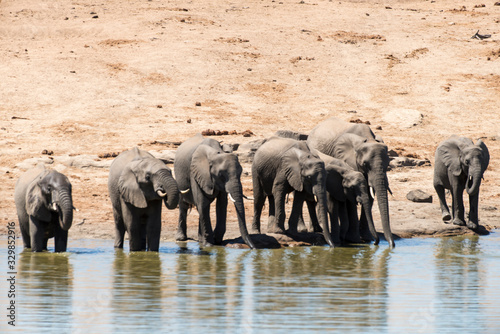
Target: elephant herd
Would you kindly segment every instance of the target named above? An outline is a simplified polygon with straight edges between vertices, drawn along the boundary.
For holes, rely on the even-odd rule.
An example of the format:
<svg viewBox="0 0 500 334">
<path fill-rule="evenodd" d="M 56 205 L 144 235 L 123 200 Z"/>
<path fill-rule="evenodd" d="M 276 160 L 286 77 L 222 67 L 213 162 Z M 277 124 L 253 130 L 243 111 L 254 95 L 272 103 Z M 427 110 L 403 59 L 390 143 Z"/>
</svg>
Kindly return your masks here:
<svg viewBox="0 0 500 334">
<path fill-rule="evenodd" d="M 314 231 L 323 233 L 325 241 L 332 247 L 346 243 L 379 242 L 372 215 L 372 206 L 376 197 L 385 238 L 391 247 L 395 246 L 390 224 L 388 200 L 389 185 L 387 175 L 389 160 L 387 145 L 365 124 L 354 124 L 332 117 L 321 122 L 306 136 L 299 138 L 285 135 L 268 138 L 256 151 L 252 163 L 253 196 L 254 211 L 251 233 L 261 233 L 261 216 L 264 204 L 268 201 L 269 212 L 267 233 L 285 233 L 285 206 L 287 194 L 294 192 L 292 209 L 288 221 L 288 233 L 295 234 L 305 230 L 302 209 L 306 202 Z M 225 234 L 228 199 L 234 203 L 241 235 L 245 243 L 251 248 L 256 248 L 246 225 L 243 188 L 241 182 L 242 168 L 235 153 L 224 151 L 219 142 L 199 134 L 182 143 L 176 151 L 174 165 L 175 180 L 171 171 L 164 163 L 147 152 L 136 148 L 122 152 L 111 164 L 108 181 L 108 186 L 115 226 L 115 248 L 123 248 L 125 231 L 128 235 L 130 251 L 158 251 L 160 241 L 162 201 L 169 210 L 180 208 L 176 241 L 187 240 L 187 217 L 189 208 L 196 207 L 199 214 L 198 240 L 202 246 L 221 245 Z M 54 237 L 55 252 L 65 252 L 67 247 L 68 231 L 72 224 L 73 214 L 71 183 L 65 175 L 40 165 L 24 174 L 16 182 L 15 201 L 24 247 L 36 252 L 46 250 L 48 239 Z M 489 154 L 486 146 L 480 139 L 476 144 L 464 137 L 453 136 L 439 144 L 435 155 L 434 186 L 439 198 L 443 221 L 478 229 L 478 199 L 480 183 L 489 162 Z M 465 189 L 469 195 L 470 211 L 466 224 L 462 196 Z M 213 230 L 210 218 L 210 205 L 216 199 L 216 222 Z M 451 214 L 445 199 L 445 188 L 452 192 L 452 209 Z M 357 207 L 359 203 L 361 207 L 359 218 Z"/>
</svg>

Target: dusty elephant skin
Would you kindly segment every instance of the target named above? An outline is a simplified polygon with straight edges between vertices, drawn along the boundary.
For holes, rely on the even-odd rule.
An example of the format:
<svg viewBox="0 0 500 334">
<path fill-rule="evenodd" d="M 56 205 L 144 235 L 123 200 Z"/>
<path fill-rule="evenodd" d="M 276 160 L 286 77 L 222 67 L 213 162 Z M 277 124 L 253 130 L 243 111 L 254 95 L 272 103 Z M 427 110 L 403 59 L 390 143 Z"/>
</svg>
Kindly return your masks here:
<svg viewBox="0 0 500 334">
<path fill-rule="evenodd" d="M 365 124 L 353 124 L 334 117 L 331 117 L 318 124 L 310 133 L 307 142 L 311 148 L 315 149 L 327 155 L 335 157 L 344 161 L 355 170 L 362 172 L 366 179 L 370 188 L 374 190 L 377 200 L 382 222 L 385 237 L 391 247 L 395 246 L 390 224 L 388 200 L 387 193 L 389 189 L 387 174 L 387 168 L 389 164 L 389 160 L 387 147 L 380 137 L 374 135 L 369 126 Z M 363 209 L 361 217 L 361 234 L 367 236 L 368 223 Z"/>
<path fill-rule="evenodd" d="M 328 225 L 326 192 L 325 187 L 326 173 L 323 161 L 313 154 L 308 148 L 305 142 L 287 138 L 273 137 L 265 142 L 256 152 L 252 166 L 252 173 L 254 197 L 254 215 L 252 228 L 257 234 L 261 232 L 260 220 L 263 206 L 267 197 L 269 204 L 269 217 L 267 233 L 285 233 L 285 196 L 294 190 L 294 199 L 292 211 L 289 221 L 289 229 L 291 233 L 297 232 L 297 224 L 298 218 L 302 213 L 303 202 L 308 197 L 313 197 L 316 204 L 319 223 L 322 229 L 325 240 L 332 248 L 335 244 L 330 234 Z"/>
<path fill-rule="evenodd" d="M 180 241 L 187 240 L 187 216 L 189 207 L 195 205 L 199 214 L 199 241 L 202 246 L 221 245 L 226 231 L 228 196 L 234 204 L 237 215 L 241 236 L 249 247 L 256 248 L 250 237 L 246 226 L 245 211 L 243 200 L 244 196 L 241 181 L 242 168 L 235 154 L 224 152 L 219 142 L 210 138 L 204 138 L 200 133 L 180 145 L 176 153 L 174 165 L 174 170 L 181 192 L 179 208 L 179 225 L 176 240 Z M 215 230 L 212 229 L 210 215 L 210 205 L 216 199 L 216 223 Z"/>
<path fill-rule="evenodd" d="M 125 231 L 128 233 L 129 239 L 130 251 L 139 251 L 143 250 L 158 251 L 161 231 L 162 199 L 168 209 L 176 209 L 179 199 L 179 192 L 177 184 L 173 177 L 169 168 L 161 161 L 155 158 L 151 154 L 136 147 L 118 155 L 111 165 L 108 180 L 108 190 L 112 204 L 115 227 L 115 248 L 123 248 Z"/>
<path fill-rule="evenodd" d="M 55 252 L 65 252 L 67 248 L 68 231 L 72 225 L 73 217 L 72 187 L 70 182 L 66 176 L 56 171 L 48 170 L 42 165 L 28 171 L 21 176 L 16 183 L 15 194 L 15 200 L 17 211 L 24 247 L 36 252 L 47 250 L 47 245 L 48 239 L 54 237 L 55 241 Z"/>
<path fill-rule="evenodd" d="M 439 198 L 443 221 L 448 221 L 452 220 L 453 224 L 461 226 L 466 226 L 473 230 L 477 230 L 479 226 L 478 211 L 479 193 L 481 181 L 489 163 L 489 152 L 486 146 L 482 140 L 478 140 L 475 145 L 470 139 L 464 137 L 452 136 L 452 137 L 440 143 L 436 151 L 435 157 L 434 178 L 434 186 Z M 470 207 L 468 220 L 465 224 L 463 194 L 465 189 L 469 197 L 469 203 Z M 451 190 L 452 196 L 452 216 L 450 213 L 446 200 L 445 193 L 445 189 Z"/>
</svg>

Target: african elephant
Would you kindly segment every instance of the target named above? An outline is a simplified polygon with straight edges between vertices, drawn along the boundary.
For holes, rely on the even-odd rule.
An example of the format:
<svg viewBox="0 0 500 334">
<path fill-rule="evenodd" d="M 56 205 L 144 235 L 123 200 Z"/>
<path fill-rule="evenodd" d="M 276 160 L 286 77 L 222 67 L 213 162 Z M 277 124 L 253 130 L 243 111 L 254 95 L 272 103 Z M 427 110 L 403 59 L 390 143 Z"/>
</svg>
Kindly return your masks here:
<svg viewBox="0 0 500 334">
<path fill-rule="evenodd" d="M 115 226 L 115 248 L 123 248 L 125 232 L 128 232 L 130 251 L 139 251 L 143 250 L 158 251 L 160 239 L 161 225 L 162 199 L 168 209 L 176 209 L 179 199 L 179 189 L 170 169 L 161 161 L 149 153 L 136 147 L 119 154 L 111 164 L 108 181 L 108 188 L 113 210 Z"/>
<path fill-rule="evenodd" d="M 478 227 L 478 209 L 479 191 L 483 175 L 489 164 L 489 152 L 483 141 L 479 139 L 475 145 L 470 139 L 463 137 L 453 136 L 438 145 L 435 155 L 435 163 L 433 183 L 440 201 L 440 205 L 442 213 L 442 220 L 447 221 L 453 219 L 454 225 L 466 226 L 475 231 Z M 469 195 L 469 207 L 470 205 L 469 218 L 467 224 L 464 221 L 464 211 L 463 194 L 464 188 Z M 451 190 L 452 196 L 452 215 L 451 217 L 445 196 L 445 189 Z"/>
<path fill-rule="evenodd" d="M 47 249 L 47 245 L 48 239 L 54 237 L 55 252 L 65 252 L 67 248 L 68 231 L 72 224 L 73 216 L 72 187 L 68 178 L 64 175 L 56 171 L 46 169 L 42 164 L 20 176 L 15 187 L 15 200 L 18 218 L 23 241 L 25 248 L 30 248 L 34 252 L 40 252 Z"/>
<path fill-rule="evenodd" d="M 174 164 L 174 170 L 181 193 L 179 208 L 179 223 L 176 240 L 180 241 L 187 240 L 187 227 L 186 222 L 188 210 L 191 206 L 196 206 L 199 216 L 199 227 L 198 231 L 200 244 L 208 246 L 213 244 L 221 246 L 226 229 L 226 224 L 228 197 L 234 202 L 242 238 L 249 247 L 255 248 L 254 242 L 250 239 L 246 225 L 241 178 L 242 168 L 235 154 L 224 152 L 219 142 L 209 138 L 204 138 L 200 133 L 180 144 L 176 152 Z M 216 198 L 216 223 L 215 230 L 212 229 L 210 217 L 210 205 Z"/>
<path fill-rule="evenodd" d="M 304 200 L 310 197 L 317 201 L 317 215 L 325 240 L 330 246 L 334 247 L 334 243 L 331 237 L 328 226 L 326 193 L 325 189 L 326 175 L 324 162 L 312 153 L 305 142 L 287 138 L 273 137 L 268 140 L 256 151 L 252 165 L 252 172 L 254 196 L 254 217 L 252 226 L 253 230 L 260 233 L 260 217 L 267 196 L 269 203 L 269 218 L 267 232 L 272 233 L 284 233 L 285 211 L 285 200 L 286 194 L 295 191 L 293 208 L 302 207 Z M 298 220 L 297 216 L 302 210 L 292 210 L 294 216 L 290 215 L 290 220 L 294 221 Z M 292 232 L 297 227 L 291 226 Z"/>
<path fill-rule="evenodd" d="M 379 136 L 375 136 L 368 125 L 364 124 L 355 124 L 344 121 L 334 117 L 331 117 L 318 124 L 310 133 L 307 142 L 310 147 L 318 150 L 323 153 L 342 160 L 355 170 L 361 172 L 367 180 L 369 186 L 376 196 L 381 217 L 384 235 L 390 246 L 395 247 L 394 240 L 390 227 L 389 210 L 387 191 L 390 192 L 387 175 L 387 170 L 389 163 L 388 151 L 387 147 Z M 368 230 L 368 224 L 365 210 L 362 210 L 360 222 L 361 237 L 367 240 L 371 240 L 371 236 Z"/>
</svg>

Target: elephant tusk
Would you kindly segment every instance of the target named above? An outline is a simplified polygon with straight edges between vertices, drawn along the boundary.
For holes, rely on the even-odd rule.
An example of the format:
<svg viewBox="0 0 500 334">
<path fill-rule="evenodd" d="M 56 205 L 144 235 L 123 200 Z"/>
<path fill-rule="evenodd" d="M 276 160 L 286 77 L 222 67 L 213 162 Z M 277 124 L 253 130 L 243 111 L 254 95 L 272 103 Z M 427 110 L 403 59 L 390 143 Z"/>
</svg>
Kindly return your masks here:
<svg viewBox="0 0 500 334">
<path fill-rule="evenodd" d="M 166 196 L 167 194 L 168 193 L 161 191 L 163 190 L 157 190 L 157 192 L 156 192 L 158 196 L 162 197 L 162 198 Z"/>
<path fill-rule="evenodd" d="M 369 187 L 370 189 L 370 195 L 373 197 L 371 198 L 375 198 L 375 193 L 373 187 Z"/>
<path fill-rule="evenodd" d="M 245 195 L 243 195 L 244 198 L 248 200 L 252 201 L 255 199 L 253 197 L 249 197 Z"/>
<path fill-rule="evenodd" d="M 233 203 L 236 202 L 234 198 L 232 197 L 231 193 L 228 193 L 230 199 Z"/>
<path fill-rule="evenodd" d="M 318 199 L 316 195 L 314 195 L 314 201 L 317 202 L 318 202 Z"/>
<path fill-rule="evenodd" d="M 185 194 L 189 192 L 191 190 L 189 188 L 185 190 L 180 190 L 180 192 L 181 194 Z"/>
<path fill-rule="evenodd" d="M 57 211 L 58 209 L 57 208 L 57 204 L 54 202 L 51 203 L 51 208 L 53 211 Z"/>
<path fill-rule="evenodd" d="M 76 210 L 74 211 L 79 212 L 79 208 L 78 210 L 77 208 L 73 206 L 73 210 Z"/>
</svg>

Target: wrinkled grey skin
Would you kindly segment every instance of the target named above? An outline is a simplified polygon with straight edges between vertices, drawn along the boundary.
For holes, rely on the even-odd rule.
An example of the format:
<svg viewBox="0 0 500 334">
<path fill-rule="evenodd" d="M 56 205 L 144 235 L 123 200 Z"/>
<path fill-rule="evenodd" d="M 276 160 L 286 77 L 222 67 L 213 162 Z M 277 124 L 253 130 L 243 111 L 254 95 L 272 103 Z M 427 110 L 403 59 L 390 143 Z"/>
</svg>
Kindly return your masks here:
<svg viewBox="0 0 500 334">
<path fill-rule="evenodd" d="M 168 209 L 176 209 L 179 199 L 179 190 L 170 170 L 161 160 L 155 158 L 149 153 L 136 147 L 123 152 L 117 156 L 111 165 L 108 181 L 108 188 L 112 205 L 115 225 L 115 248 L 123 248 L 125 232 L 128 232 L 130 251 L 158 251 L 161 229 L 162 199 Z"/>
<path fill-rule="evenodd" d="M 285 195 L 295 190 L 293 209 L 289 221 L 297 221 L 305 199 L 317 197 L 317 216 L 326 241 L 330 246 L 334 246 L 328 227 L 326 192 L 325 188 L 326 174 L 324 162 L 312 153 L 305 142 L 286 138 L 272 137 L 267 141 L 256 151 L 252 166 L 252 171 L 254 198 L 254 217 L 252 229 L 260 234 L 260 217 L 267 196 L 269 203 L 268 233 L 284 233 L 285 211 Z M 291 224 L 290 231 L 295 232 L 297 227 Z"/>
<path fill-rule="evenodd" d="M 44 165 L 40 165 L 23 174 L 17 181 L 15 189 L 15 200 L 19 223 L 25 249 L 30 247 L 33 252 L 40 252 L 47 249 L 47 245 L 48 239 L 54 237 L 55 252 L 65 252 L 67 248 L 68 231 L 72 225 L 73 215 L 72 189 L 71 184 L 67 177 L 59 172 L 45 169 Z"/>
<path fill-rule="evenodd" d="M 228 195 L 234 203 L 242 238 L 249 247 L 256 248 L 249 235 L 246 225 L 241 178 L 242 168 L 235 154 L 224 152 L 219 142 L 209 138 L 204 138 L 200 133 L 180 145 L 176 152 L 174 170 L 181 193 L 179 207 L 179 223 L 176 240 L 180 241 L 187 240 L 186 223 L 188 210 L 191 206 L 195 206 L 199 214 L 199 241 L 202 246 L 221 245 L 226 229 L 226 223 L 228 199 Z M 216 223 L 215 230 L 212 229 L 210 217 L 210 205 L 216 198 Z"/>
<path fill-rule="evenodd" d="M 395 246 L 394 239 L 391 231 L 390 224 L 388 198 L 387 192 L 390 191 L 387 176 L 387 169 L 389 164 L 388 149 L 380 137 L 374 135 L 369 126 L 365 124 L 355 124 L 344 121 L 334 117 L 332 117 L 320 123 L 313 129 L 309 135 L 307 142 L 311 148 L 344 161 L 355 170 L 363 173 L 370 187 L 376 195 L 381 217 L 384 234 L 385 237 L 391 247 Z M 366 240 L 372 240 L 364 208 L 361 215 L 360 223 L 361 237 Z"/>
<path fill-rule="evenodd" d="M 439 197 L 443 220 L 448 221 L 452 219 L 454 224 L 462 226 L 467 225 L 470 229 L 475 230 L 478 228 L 478 211 L 479 191 L 483 175 L 489 164 L 489 153 L 487 148 L 482 140 L 478 140 L 475 145 L 470 139 L 464 137 L 452 136 L 452 137 L 440 143 L 436 150 L 435 157 L 434 179 L 433 181 L 434 187 Z M 467 224 L 465 222 L 464 215 L 463 190 L 468 192 L 470 209 Z M 445 196 L 445 189 L 451 190 L 452 198 L 452 211 L 453 215 L 451 217 Z"/>
</svg>

